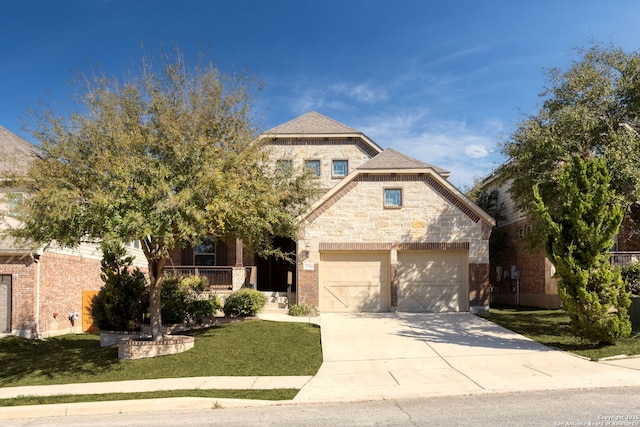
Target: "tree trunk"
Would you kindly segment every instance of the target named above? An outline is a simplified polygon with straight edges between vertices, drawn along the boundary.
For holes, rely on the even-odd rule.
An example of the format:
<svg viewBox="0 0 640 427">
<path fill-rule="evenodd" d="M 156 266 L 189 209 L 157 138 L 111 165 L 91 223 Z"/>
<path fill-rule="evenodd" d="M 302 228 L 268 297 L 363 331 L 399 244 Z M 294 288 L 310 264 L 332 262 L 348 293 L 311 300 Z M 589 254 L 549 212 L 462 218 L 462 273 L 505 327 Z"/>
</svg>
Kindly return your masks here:
<svg viewBox="0 0 640 427">
<path fill-rule="evenodd" d="M 152 339 L 155 341 L 161 341 L 163 338 L 163 333 L 161 311 L 161 292 L 164 279 L 164 273 L 165 259 L 163 258 L 157 260 L 149 260 L 150 294 L 150 322 Z"/>
</svg>

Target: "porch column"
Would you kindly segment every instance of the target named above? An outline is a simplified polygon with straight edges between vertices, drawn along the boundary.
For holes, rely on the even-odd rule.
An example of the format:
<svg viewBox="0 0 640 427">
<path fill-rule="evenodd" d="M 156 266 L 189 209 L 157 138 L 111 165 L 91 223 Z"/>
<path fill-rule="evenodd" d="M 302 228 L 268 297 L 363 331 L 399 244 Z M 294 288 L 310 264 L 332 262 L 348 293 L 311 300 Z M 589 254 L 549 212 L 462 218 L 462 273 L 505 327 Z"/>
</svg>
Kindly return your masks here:
<svg viewBox="0 0 640 427">
<path fill-rule="evenodd" d="M 236 244 L 235 251 L 235 267 L 243 267 L 243 244 L 242 240 L 238 239 L 236 239 L 235 246 Z"/>
</svg>

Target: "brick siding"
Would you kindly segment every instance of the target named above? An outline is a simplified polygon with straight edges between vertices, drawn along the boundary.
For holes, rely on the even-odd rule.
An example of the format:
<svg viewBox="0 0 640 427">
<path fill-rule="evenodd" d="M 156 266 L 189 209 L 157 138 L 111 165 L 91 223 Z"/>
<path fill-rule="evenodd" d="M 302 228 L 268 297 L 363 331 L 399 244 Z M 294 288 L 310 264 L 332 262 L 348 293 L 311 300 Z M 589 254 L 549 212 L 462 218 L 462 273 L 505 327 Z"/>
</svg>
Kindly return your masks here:
<svg viewBox="0 0 640 427">
<path fill-rule="evenodd" d="M 98 290 L 102 287 L 103 283 L 100 277 L 100 260 L 49 252 L 45 252 L 39 259 L 40 269 L 40 303 L 39 330 L 35 332 L 36 324 L 36 287 L 37 263 L 30 257 L 0 257 L 0 274 L 12 274 L 12 311 L 11 328 L 14 333 L 26 336 L 36 336 L 37 332 L 42 336 L 64 332 L 71 331 L 71 323 L 68 318 L 69 314 L 75 310 L 81 317 L 82 313 L 82 290 Z M 80 331 L 81 319 L 79 317 L 74 331 Z M 59 314 L 54 319 L 54 313 Z"/>
</svg>

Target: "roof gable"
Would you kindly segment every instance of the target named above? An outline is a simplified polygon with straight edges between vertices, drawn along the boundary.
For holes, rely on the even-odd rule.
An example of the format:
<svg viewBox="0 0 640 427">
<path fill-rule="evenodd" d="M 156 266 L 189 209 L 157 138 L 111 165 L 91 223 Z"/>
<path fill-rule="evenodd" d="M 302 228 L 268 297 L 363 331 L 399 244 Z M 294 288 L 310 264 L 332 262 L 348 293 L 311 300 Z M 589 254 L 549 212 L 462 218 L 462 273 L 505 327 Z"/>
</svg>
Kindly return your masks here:
<svg viewBox="0 0 640 427">
<path fill-rule="evenodd" d="M 311 111 L 265 132 L 267 134 L 290 135 L 297 135 L 312 134 L 316 135 L 327 134 L 361 134 L 361 133 L 343 124 L 314 111 Z"/>
<path fill-rule="evenodd" d="M 357 186 L 360 182 L 373 181 L 379 182 L 388 180 L 393 182 L 414 181 L 421 181 L 441 196 L 449 203 L 460 211 L 474 222 L 483 222 L 485 231 L 490 232 L 491 228 L 495 224 L 495 220 L 491 217 L 446 180 L 440 173 L 434 173 L 433 169 L 424 173 L 415 171 L 415 167 L 411 172 L 395 174 L 393 169 L 364 169 L 358 168 L 346 177 L 316 201 L 300 219 L 312 222 L 324 213 L 334 204 Z"/>
<path fill-rule="evenodd" d="M 9 172 L 25 174 L 31 162 L 36 157 L 37 153 L 34 147 L 26 141 L 0 125 L 0 174 Z"/>
<path fill-rule="evenodd" d="M 383 170 L 396 169 L 400 170 L 413 169 L 423 169 L 428 168 L 433 170 L 443 176 L 448 176 L 449 172 L 443 169 L 421 161 L 410 157 L 399 152 L 393 149 L 388 148 L 359 167 L 358 170 Z"/>
</svg>

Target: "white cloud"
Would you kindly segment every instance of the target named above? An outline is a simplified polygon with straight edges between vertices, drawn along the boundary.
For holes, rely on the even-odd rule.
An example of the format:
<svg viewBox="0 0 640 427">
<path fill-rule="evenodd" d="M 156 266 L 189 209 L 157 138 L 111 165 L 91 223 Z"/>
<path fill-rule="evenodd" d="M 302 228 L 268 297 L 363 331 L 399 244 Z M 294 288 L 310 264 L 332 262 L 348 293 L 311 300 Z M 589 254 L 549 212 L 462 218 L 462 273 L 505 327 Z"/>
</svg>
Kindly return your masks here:
<svg viewBox="0 0 640 427">
<path fill-rule="evenodd" d="M 466 155 L 473 158 L 479 158 L 486 157 L 489 153 L 487 149 L 482 145 L 477 144 L 473 144 L 468 146 L 467 146 L 465 150 Z"/>
<path fill-rule="evenodd" d="M 459 187 L 470 187 L 475 179 L 488 175 L 504 160 L 497 150 L 488 148 L 497 146 L 496 135 L 503 129 L 499 121 L 486 122 L 477 128 L 471 128 L 464 122 L 440 120 L 432 116 L 426 108 L 409 114 L 401 114 L 388 117 L 371 117 L 368 124 L 352 126 L 361 130 L 384 148 L 392 148 L 417 159 L 451 171 L 450 182 Z"/>
</svg>

